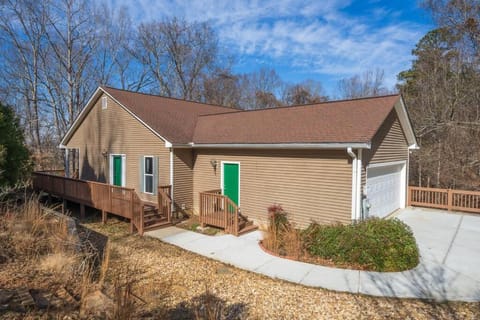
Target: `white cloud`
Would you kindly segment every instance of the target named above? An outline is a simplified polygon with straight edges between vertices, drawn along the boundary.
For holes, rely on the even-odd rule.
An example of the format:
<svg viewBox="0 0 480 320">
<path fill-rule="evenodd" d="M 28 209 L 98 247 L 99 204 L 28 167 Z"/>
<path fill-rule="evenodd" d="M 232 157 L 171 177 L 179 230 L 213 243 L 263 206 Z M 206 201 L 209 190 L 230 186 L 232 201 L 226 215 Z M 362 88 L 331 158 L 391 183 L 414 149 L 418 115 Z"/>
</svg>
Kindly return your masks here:
<svg viewBox="0 0 480 320">
<path fill-rule="evenodd" d="M 337 79 L 354 75 L 370 69 L 380 68 L 385 70 L 387 86 L 393 86 L 397 72 L 409 67 L 411 49 L 426 31 L 426 27 L 413 22 L 398 22 L 399 12 L 375 4 L 369 15 L 354 15 L 346 13 L 345 9 L 350 4 L 350 0 L 318 1 L 278 0 L 274 2 L 257 0 L 244 1 L 240 0 L 225 1 L 211 0 L 200 1 L 164 0 L 139 0 L 133 5 L 127 0 L 109 0 L 113 6 L 125 5 L 129 8 L 134 20 L 139 22 L 160 19 L 166 16 L 179 16 L 191 21 L 209 21 L 215 26 L 222 44 L 244 58 L 250 56 L 249 61 L 270 61 L 273 68 L 277 64 L 297 69 L 299 73 L 316 72 L 319 76 Z"/>
</svg>

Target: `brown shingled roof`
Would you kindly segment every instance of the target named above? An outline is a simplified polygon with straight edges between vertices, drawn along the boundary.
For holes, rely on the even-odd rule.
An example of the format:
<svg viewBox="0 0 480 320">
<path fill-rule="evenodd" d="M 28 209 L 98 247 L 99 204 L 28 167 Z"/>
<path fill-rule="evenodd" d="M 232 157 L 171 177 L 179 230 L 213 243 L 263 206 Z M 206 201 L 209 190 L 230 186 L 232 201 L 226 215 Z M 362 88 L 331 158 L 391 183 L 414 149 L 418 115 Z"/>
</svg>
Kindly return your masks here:
<svg viewBox="0 0 480 320">
<path fill-rule="evenodd" d="M 172 143 L 182 144 L 191 142 L 193 135 L 197 118 L 201 115 L 214 114 L 238 111 L 238 109 L 211 105 L 164 97 L 153 95 L 138 93 L 107 87 L 100 87 L 139 118 L 156 132 L 168 141 Z"/>
<path fill-rule="evenodd" d="M 287 143 L 369 143 L 400 97 L 398 94 L 386 96 L 351 100 L 324 102 L 319 104 L 238 112 L 204 116 L 199 116 L 193 138 L 194 144 L 264 144 Z"/>
<path fill-rule="evenodd" d="M 369 143 L 383 122 L 401 97 L 396 95 L 327 102 L 309 105 L 266 109 L 250 111 L 241 111 L 236 109 L 158 96 L 132 92 L 108 87 L 101 88 L 124 106 L 166 140 L 175 144 L 184 144 L 192 142 L 196 144 L 264 144 L 313 143 Z"/>
</svg>

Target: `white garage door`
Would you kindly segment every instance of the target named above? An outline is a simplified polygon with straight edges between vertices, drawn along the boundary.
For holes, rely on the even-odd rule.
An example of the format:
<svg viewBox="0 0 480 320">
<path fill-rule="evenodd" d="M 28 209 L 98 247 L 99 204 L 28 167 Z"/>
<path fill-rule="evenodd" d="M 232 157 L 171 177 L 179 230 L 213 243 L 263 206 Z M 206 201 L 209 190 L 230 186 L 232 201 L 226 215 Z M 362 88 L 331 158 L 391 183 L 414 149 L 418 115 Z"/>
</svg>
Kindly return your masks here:
<svg viewBox="0 0 480 320">
<path fill-rule="evenodd" d="M 404 180 L 402 176 L 404 172 L 403 168 L 405 164 L 395 164 L 397 165 L 380 166 L 372 167 L 367 169 L 367 197 L 370 203 L 369 216 L 384 217 L 403 206 L 400 201 L 403 201 L 404 185 Z"/>
</svg>

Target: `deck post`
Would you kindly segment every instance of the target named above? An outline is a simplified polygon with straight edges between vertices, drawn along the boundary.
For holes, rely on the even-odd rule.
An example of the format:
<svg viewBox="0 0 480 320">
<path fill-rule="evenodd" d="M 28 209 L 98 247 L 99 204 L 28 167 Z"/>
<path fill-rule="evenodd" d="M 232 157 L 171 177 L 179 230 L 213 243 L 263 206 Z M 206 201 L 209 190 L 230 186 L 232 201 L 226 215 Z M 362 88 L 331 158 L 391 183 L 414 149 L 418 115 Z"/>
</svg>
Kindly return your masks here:
<svg viewBox="0 0 480 320">
<path fill-rule="evenodd" d="M 107 212 L 104 210 L 102 210 L 102 224 L 106 224 L 107 220 Z"/>
<path fill-rule="evenodd" d="M 453 201 L 453 191 L 450 189 L 448 189 L 447 192 L 447 209 L 448 211 L 452 211 Z"/>
<path fill-rule="evenodd" d="M 133 234 L 134 232 L 134 225 L 133 218 L 131 218 L 130 221 L 130 234 Z"/>
<path fill-rule="evenodd" d="M 66 215 L 64 214 L 66 214 L 67 206 L 67 200 L 63 199 L 62 204 L 62 214 Z"/>
<path fill-rule="evenodd" d="M 407 207 L 410 206 L 411 206 L 411 194 L 412 190 L 409 185 L 408 187 L 407 185 Z"/>
<path fill-rule="evenodd" d="M 83 220 L 85 219 L 85 206 L 84 204 L 80 204 L 80 219 Z"/>
</svg>

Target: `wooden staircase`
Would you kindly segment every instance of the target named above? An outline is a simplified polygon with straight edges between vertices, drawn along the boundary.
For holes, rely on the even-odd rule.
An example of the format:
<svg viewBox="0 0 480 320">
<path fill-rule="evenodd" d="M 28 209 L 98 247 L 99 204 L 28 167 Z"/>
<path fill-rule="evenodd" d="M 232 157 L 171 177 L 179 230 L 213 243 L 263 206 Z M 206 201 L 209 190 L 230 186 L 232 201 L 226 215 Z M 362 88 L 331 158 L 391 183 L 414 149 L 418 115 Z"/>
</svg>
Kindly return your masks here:
<svg viewBox="0 0 480 320">
<path fill-rule="evenodd" d="M 240 208 L 227 196 L 223 195 L 217 190 L 213 190 L 200 193 L 200 222 L 202 226 L 209 225 L 222 228 L 228 233 L 238 236 L 257 229 L 257 227 L 245 216 L 240 213 Z"/>
<path fill-rule="evenodd" d="M 145 203 L 144 205 L 143 232 L 153 230 L 165 227 L 171 226 L 172 224 L 171 220 L 169 219 L 167 215 L 161 213 L 156 205 L 151 203 Z"/>
<path fill-rule="evenodd" d="M 239 214 L 238 230 L 237 234 L 238 236 L 249 232 L 254 231 L 258 229 L 258 226 L 254 225 L 252 220 L 249 220 L 248 217 L 245 216 L 240 213 Z"/>
</svg>

